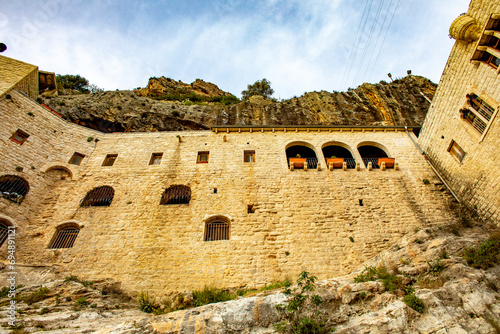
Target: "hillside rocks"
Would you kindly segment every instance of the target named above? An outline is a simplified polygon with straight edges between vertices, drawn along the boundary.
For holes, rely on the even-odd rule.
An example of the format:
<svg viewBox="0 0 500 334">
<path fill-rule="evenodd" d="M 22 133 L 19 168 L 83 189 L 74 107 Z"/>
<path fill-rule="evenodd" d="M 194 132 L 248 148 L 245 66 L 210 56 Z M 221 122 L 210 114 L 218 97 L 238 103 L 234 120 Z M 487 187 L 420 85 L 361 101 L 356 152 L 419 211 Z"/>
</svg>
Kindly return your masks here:
<svg viewBox="0 0 500 334">
<path fill-rule="evenodd" d="M 361 333 L 498 333 L 500 326 L 500 265 L 486 270 L 475 269 L 467 265 L 461 256 L 463 250 L 486 239 L 492 232 L 482 227 L 468 228 L 453 226 L 435 226 L 404 237 L 401 241 L 364 264 L 359 271 L 347 276 L 317 282 L 315 292 L 323 298 L 321 314 L 336 333 L 348 334 Z M 48 291 L 44 298 L 30 305 L 21 300 L 38 290 L 38 286 L 26 287 L 20 290 L 19 323 L 27 332 L 70 333 L 274 333 L 274 325 L 281 317 L 275 306 L 286 302 L 287 297 L 278 290 L 264 292 L 255 296 L 154 316 L 140 312 L 138 303 L 120 291 L 118 282 L 106 280 L 91 283 L 74 279 L 51 282 L 44 285 Z M 369 267 L 385 267 L 401 282 L 391 291 L 383 280 L 355 283 L 353 279 Z M 423 313 L 419 313 L 403 302 L 403 296 L 411 290 L 422 300 L 425 306 Z M 5 328 L 6 320 L 2 317 L 1 323 Z M 8 332 L 0 328 L 0 333 Z M 0 303 L 6 303 L 4 297 Z"/>
<path fill-rule="evenodd" d="M 48 105 L 68 120 L 84 126 L 105 132 L 154 131 L 171 131 L 208 129 L 214 125 L 404 125 L 421 126 L 437 86 L 426 78 L 410 75 L 390 83 L 366 84 L 342 93 L 322 91 L 306 93 L 302 96 L 280 101 L 268 100 L 255 96 L 246 101 L 229 105 L 210 102 L 174 101 L 156 100 L 147 96 L 163 96 L 167 94 L 184 94 L 189 92 L 211 98 L 231 95 L 220 90 L 216 85 L 198 80 L 189 85 L 167 78 L 151 79 L 147 88 L 130 91 L 111 91 L 99 93 L 65 96 L 50 98 L 41 97 L 40 101 Z"/>
</svg>

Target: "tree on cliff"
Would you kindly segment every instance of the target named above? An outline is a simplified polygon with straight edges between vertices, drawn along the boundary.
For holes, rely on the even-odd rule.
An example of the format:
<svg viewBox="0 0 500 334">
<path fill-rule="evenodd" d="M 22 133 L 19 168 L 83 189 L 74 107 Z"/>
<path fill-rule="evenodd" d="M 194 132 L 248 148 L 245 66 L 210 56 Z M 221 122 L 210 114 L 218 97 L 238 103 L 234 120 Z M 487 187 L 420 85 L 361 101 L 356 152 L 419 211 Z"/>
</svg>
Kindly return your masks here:
<svg viewBox="0 0 500 334">
<path fill-rule="evenodd" d="M 254 95 L 258 95 L 262 96 L 266 98 L 270 98 L 274 92 L 275 91 L 271 88 L 271 84 L 268 80 L 264 78 L 264 79 L 256 81 L 253 85 L 247 85 L 247 89 L 241 92 L 243 101 L 244 100 L 246 100 L 250 97 Z"/>
<path fill-rule="evenodd" d="M 70 89 L 79 91 L 83 93 L 89 93 L 89 92 L 93 93 L 100 92 L 105 91 L 94 84 L 89 84 L 89 81 L 85 78 L 79 75 L 80 74 L 74 75 L 67 74 L 65 75 L 61 75 L 57 74 L 56 78 L 58 89 L 64 88 L 65 89 Z"/>
</svg>

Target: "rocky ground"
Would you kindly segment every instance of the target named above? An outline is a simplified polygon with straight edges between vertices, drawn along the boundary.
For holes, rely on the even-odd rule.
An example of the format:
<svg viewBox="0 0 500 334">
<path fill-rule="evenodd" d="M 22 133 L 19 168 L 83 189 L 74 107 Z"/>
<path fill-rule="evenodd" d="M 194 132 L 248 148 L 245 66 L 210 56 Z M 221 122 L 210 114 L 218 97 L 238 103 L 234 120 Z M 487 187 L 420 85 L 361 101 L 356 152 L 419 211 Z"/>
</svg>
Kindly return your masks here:
<svg viewBox="0 0 500 334">
<path fill-rule="evenodd" d="M 320 295 L 323 301 L 320 313 L 314 316 L 316 320 L 324 319 L 328 327 L 338 333 L 500 333 L 500 258 L 496 255 L 497 265 L 487 269 L 477 269 L 467 264 L 463 256 L 464 249 L 474 247 L 499 232 L 498 228 L 482 226 L 463 218 L 457 225 L 428 227 L 406 236 L 402 240 L 363 265 L 358 271 L 347 276 L 318 281 L 314 292 Z M 132 298 L 120 290 L 120 284 L 111 280 L 88 282 L 71 277 L 63 281 L 57 281 L 39 286 L 22 287 L 18 292 L 17 328 L 12 333 L 33 333 L 37 332 L 58 333 L 274 333 L 274 325 L 284 315 L 276 310 L 276 305 L 285 303 L 288 297 L 279 289 L 265 292 L 249 297 L 240 297 L 236 300 L 177 311 L 160 315 L 151 315 L 140 311 L 137 297 Z M 5 297 L 0 300 L 2 307 L 0 333 L 9 333 L 5 307 L 10 301 Z M 360 282 L 360 274 L 367 276 L 370 271 L 387 272 L 385 278 Z M 413 294 L 418 298 L 409 303 L 415 308 L 419 308 L 418 299 L 423 302 L 421 313 L 410 307 L 403 300 L 407 294 Z"/>
<path fill-rule="evenodd" d="M 104 132 L 155 131 L 172 131 L 208 129 L 214 125 L 405 125 L 418 126 L 422 124 L 437 86 L 426 78 L 413 75 L 408 76 L 390 83 L 382 81 L 377 84 L 365 84 L 345 92 L 331 92 L 325 91 L 305 93 L 302 96 L 280 101 L 255 96 L 246 101 L 227 105 L 220 102 L 194 102 L 189 100 L 189 93 L 206 99 L 221 98 L 230 94 L 222 91 L 213 84 L 198 80 L 189 85 L 166 78 L 151 78 L 147 87 L 129 91 L 112 91 L 89 94 L 64 95 L 59 97 L 41 96 L 38 101 L 47 105 L 69 121 Z M 182 100 L 171 100 L 176 96 L 182 96 Z"/>
</svg>

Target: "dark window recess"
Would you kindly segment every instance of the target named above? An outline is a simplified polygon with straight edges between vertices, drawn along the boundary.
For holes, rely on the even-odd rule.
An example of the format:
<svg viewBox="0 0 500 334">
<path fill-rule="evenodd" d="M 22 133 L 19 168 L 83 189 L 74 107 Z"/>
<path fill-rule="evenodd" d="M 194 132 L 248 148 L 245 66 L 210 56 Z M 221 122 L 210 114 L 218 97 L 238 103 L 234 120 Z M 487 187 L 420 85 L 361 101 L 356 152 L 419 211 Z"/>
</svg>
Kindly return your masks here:
<svg viewBox="0 0 500 334">
<path fill-rule="evenodd" d="M 464 158 L 466 153 L 465 152 L 454 140 L 452 140 L 447 151 L 453 156 L 460 162 L 462 162 Z"/>
<path fill-rule="evenodd" d="M 214 194 L 217 194 L 218 191 L 217 188 L 214 188 L 213 191 Z"/>
<path fill-rule="evenodd" d="M 198 152 L 197 161 L 197 163 L 208 163 L 209 159 L 209 152 L 207 151 L 201 151 L 203 152 Z"/>
<path fill-rule="evenodd" d="M 467 102 L 468 106 L 460 110 L 461 118 L 467 122 L 476 130 L 481 134 L 483 134 L 492 118 L 495 112 L 495 109 L 487 103 L 476 94 L 467 94 Z"/>
<path fill-rule="evenodd" d="M 244 151 L 244 162 L 255 162 L 255 151 Z"/>
<path fill-rule="evenodd" d="M 225 222 L 216 221 L 212 222 L 206 223 L 206 225 L 204 241 L 230 240 L 229 239 L 229 224 Z"/>
<path fill-rule="evenodd" d="M 10 226 L 3 222 L 0 222 L 0 248 L 8 237 L 8 226 Z"/>
<path fill-rule="evenodd" d="M 101 186 L 94 189 L 87 193 L 87 194 L 80 204 L 81 207 L 98 206 L 109 206 L 112 202 L 114 195 L 114 189 L 109 186 Z"/>
<path fill-rule="evenodd" d="M 255 209 L 254 205 L 248 205 L 247 208 L 247 213 L 255 213 Z"/>
<path fill-rule="evenodd" d="M 28 134 L 23 131 L 18 129 L 10 138 L 13 141 L 17 143 L 22 145 L 27 139 L 29 136 Z"/>
<path fill-rule="evenodd" d="M 494 19 L 491 17 L 487 23 L 483 34 L 479 40 L 477 47 L 473 55 L 472 60 L 477 61 L 483 62 L 496 69 L 500 66 L 500 39 L 498 38 L 500 30 L 500 20 Z"/>
<path fill-rule="evenodd" d="M 174 185 L 166 189 L 161 198 L 160 205 L 179 204 L 189 204 L 191 197 L 191 192 L 190 187 L 182 185 Z"/>
<path fill-rule="evenodd" d="M 151 157 L 149 165 L 160 165 L 162 158 L 163 153 L 153 153 Z"/>
<path fill-rule="evenodd" d="M 363 199 L 359 199 L 358 202 L 359 200 L 359 205 L 362 206 L 364 206 L 363 201 Z"/>
<path fill-rule="evenodd" d="M 69 161 L 70 164 L 76 165 L 80 165 L 85 156 L 85 155 L 75 152 Z"/>
<path fill-rule="evenodd" d="M 62 229 L 57 231 L 57 234 L 50 246 L 49 248 L 52 249 L 68 248 L 72 248 L 75 241 L 77 237 L 79 232 L 78 228 L 71 227 L 69 228 Z"/>
<path fill-rule="evenodd" d="M 12 201 L 17 203 L 21 203 L 28 193 L 30 188 L 28 182 L 22 178 L 14 175 L 5 175 L 0 177 L 0 195 L 5 198 Z"/>
<path fill-rule="evenodd" d="M 108 154 L 105 159 L 102 165 L 103 166 L 113 166 L 117 157 L 117 154 Z"/>
</svg>

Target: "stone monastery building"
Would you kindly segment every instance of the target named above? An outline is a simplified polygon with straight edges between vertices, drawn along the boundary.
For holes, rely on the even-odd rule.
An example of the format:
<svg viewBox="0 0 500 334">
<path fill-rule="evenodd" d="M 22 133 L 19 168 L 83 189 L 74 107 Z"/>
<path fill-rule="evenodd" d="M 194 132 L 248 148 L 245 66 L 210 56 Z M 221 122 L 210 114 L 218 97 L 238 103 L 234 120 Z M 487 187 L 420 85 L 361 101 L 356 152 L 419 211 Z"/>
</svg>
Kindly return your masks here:
<svg viewBox="0 0 500 334">
<path fill-rule="evenodd" d="M 500 123 L 497 116 L 500 100 L 500 0 L 472 0 L 468 13 L 456 19 L 449 30 L 456 42 L 419 137 L 417 129 L 391 126 L 250 126 L 217 126 L 204 131 L 139 133 L 101 133 L 63 120 L 56 112 L 34 100 L 41 86 L 52 87 L 53 74 L 39 71 L 35 66 L 0 55 L 0 259 L 7 261 L 7 237 L 10 230 L 15 229 L 18 282 L 39 283 L 73 274 L 83 279 L 113 278 L 121 282 L 124 290 L 134 292 L 145 290 L 155 294 L 201 288 L 207 284 L 222 287 L 255 287 L 296 275 L 305 269 L 323 279 L 347 273 L 392 244 L 406 234 L 424 226 L 457 222 L 457 214 L 449 208 L 453 198 L 444 186 L 449 186 L 454 196 L 484 220 L 498 222 L 500 218 L 500 174 L 496 166 L 500 165 Z"/>
</svg>

